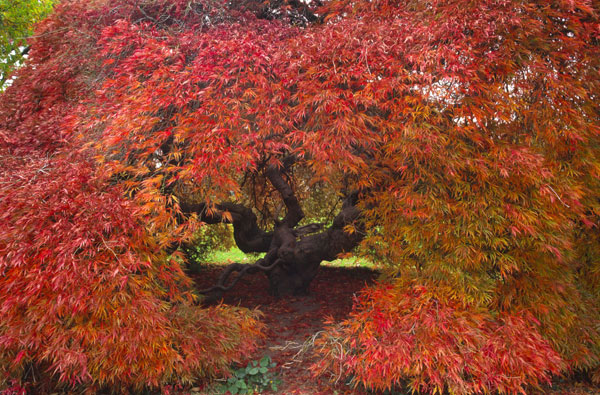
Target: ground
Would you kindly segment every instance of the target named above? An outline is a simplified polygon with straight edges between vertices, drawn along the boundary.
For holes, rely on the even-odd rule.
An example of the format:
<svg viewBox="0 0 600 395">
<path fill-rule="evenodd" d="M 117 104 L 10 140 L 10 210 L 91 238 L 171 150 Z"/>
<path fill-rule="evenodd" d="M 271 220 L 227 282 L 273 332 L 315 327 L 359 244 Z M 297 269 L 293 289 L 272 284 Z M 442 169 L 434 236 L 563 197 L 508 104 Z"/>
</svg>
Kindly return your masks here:
<svg viewBox="0 0 600 395">
<path fill-rule="evenodd" d="M 282 394 L 361 394 L 365 392 L 353 391 L 343 383 L 339 383 L 333 388 L 330 382 L 315 379 L 307 368 L 311 363 L 310 352 L 301 352 L 304 345 L 316 334 L 323 329 L 325 320 L 332 318 L 337 321 L 346 317 L 351 310 L 353 298 L 365 285 L 371 283 L 377 275 L 377 271 L 362 267 L 343 267 L 323 266 L 311 284 L 308 296 L 299 297 L 275 298 L 268 293 L 268 279 L 262 275 L 247 276 L 232 290 L 226 293 L 223 298 L 223 303 L 253 308 L 257 308 L 263 312 L 264 316 L 263 320 L 268 328 L 267 337 L 256 354 L 258 360 L 264 355 L 269 355 L 276 364 L 276 369 L 283 383 L 278 392 Z M 193 276 L 199 287 L 207 287 L 217 278 L 223 265 L 207 265 L 205 269 Z"/>
<path fill-rule="evenodd" d="M 268 333 L 260 348 L 256 353 L 256 360 L 268 354 L 277 365 L 274 369 L 283 382 L 276 394 L 320 395 L 337 394 L 367 395 L 367 391 L 351 388 L 342 381 L 334 385 L 326 380 L 319 380 L 313 377 L 308 369 L 312 362 L 311 352 L 304 352 L 311 339 L 322 330 L 327 319 L 332 318 L 337 321 L 346 318 L 351 309 L 353 298 L 365 285 L 373 282 L 379 272 L 364 266 L 364 262 L 349 260 L 335 262 L 340 266 L 322 266 L 317 276 L 311 284 L 308 296 L 277 299 L 268 293 L 268 279 L 262 275 L 250 275 L 245 278 L 232 290 L 223 295 L 223 303 L 259 309 L 264 315 L 263 320 L 268 328 Z M 577 383 L 563 379 L 555 382 L 553 386 L 529 393 L 534 394 L 573 395 L 600 394 L 600 389 L 595 389 L 585 384 Z M 198 273 L 192 275 L 199 288 L 205 288 L 213 284 L 223 269 L 224 264 L 212 264 L 204 266 Z M 241 256 L 233 256 L 237 261 L 252 260 Z M 226 260 L 229 255 L 217 255 L 216 257 Z"/>
</svg>

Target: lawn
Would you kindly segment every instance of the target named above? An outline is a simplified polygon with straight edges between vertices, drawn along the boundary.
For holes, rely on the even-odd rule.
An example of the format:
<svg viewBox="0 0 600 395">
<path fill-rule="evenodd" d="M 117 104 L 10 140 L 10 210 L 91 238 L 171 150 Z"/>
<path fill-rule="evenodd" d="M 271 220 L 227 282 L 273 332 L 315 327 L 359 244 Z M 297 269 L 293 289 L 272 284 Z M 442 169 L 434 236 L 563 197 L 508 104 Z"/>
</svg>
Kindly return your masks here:
<svg viewBox="0 0 600 395">
<path fill-rule="evenodd" d="M 234 247 L 229 250 L 221 251 L 216 251 L 207 257 L 207 262 L 218 264 L 226 264 L 235 262 L 240 263 L 252 263 L 264 256 L 264 253 L 258 254 L 254 253 L 250 254 L 246 254 L 236 247 Z M 333 267 L 345 267 L 350 268 L 355 267 L 359 267 L 375 269 L 376 265 L 367 259 L 360 257 L 350 257 L 335 260 L 330 262 L 324 261 L 321 265 Z"/>
</svg>

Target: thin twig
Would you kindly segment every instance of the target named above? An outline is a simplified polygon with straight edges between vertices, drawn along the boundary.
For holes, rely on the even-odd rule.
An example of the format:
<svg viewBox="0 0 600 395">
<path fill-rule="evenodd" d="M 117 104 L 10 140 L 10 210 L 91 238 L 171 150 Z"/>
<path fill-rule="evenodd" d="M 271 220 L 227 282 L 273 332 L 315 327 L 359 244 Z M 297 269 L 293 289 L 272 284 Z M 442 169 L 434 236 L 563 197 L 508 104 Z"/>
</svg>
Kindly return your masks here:
<svg viewBox="0 0 600 395">
<path fill-rule="evenodd" d="M 68 28 L 64 27 L 66 28 L 62 28 L 44 33 L 42 34 L 34 35 L 19 37 L 14 38 L 14 40 L 25 40 L 34 38 L 38 38 L 50 35 L 68 30 L 70 29 Z"/>
<path fill-rule="evenodd" d="M 115 252 L 107 243 L 103 237 L 101 235 L 101 239 L 106 248 L 114 255 L 117 260 L 119 260 L 119 258 Z"/>
<path fill-rule="evenodd" d="M 366 47 L 365 49 L 364 60 L 365 58 L 365 63 L 367 67 L 367 69 L 370 75 L 374 74 L 372 73 L 370 68 L 369 65 L 367 56 L 368 52 L 368 47 Z"/>
<path fill-rule="evenodd" d="M 570 206 L 564 202 L 554 189 L 549 185 L 548 186 L 548 187 L 555 195 L 559 200 L 565 207 L 570 208 Z"/>
</svg>

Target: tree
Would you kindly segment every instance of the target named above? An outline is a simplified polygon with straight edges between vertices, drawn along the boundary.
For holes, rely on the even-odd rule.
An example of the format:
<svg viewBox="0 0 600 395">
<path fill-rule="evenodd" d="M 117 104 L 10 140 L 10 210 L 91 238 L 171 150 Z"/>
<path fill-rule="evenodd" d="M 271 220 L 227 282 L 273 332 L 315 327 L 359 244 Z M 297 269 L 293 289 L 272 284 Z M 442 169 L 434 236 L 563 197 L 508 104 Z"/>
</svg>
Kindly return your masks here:
<svg viewBox="0 0 600 395">
<path fill-rule="evenodd" d="M 19 81 L 4 94 L 0 130 L 7 154 L 23 157 L 84 155 L 73 160 L 96 168 L 93 178 L 131 204 L 159 256 L 150 258 L 157 270 L 168 266 L 166 255 L 189 243 L 200 226 L 231 222 L 235 241 L 243 251 L 267 253 L 253 265 L 229 265 L 216 286 L 199 292 L 206 294 L 230 290 L 244 274 L 267 273 L 274 294 L 305 293 L 321 262 L 358 248 L 386 266 L 380 285 L 365 291 L 349 320 L 333 325 L 321 341 L 322 363 L 315 368 L 321 373 L 335 367 L 355 377 L 355 384 L 384 389 L 405 382 L 424 391 L 522 391 L 526 385 L 547 381 L 551 374 L 574 368 L 595 369 L 600 355 L 598 243 L 599 207 L 599 6 L 591 1 L 328 1 L 324 2 L 157 0 L 82 3 L 76 0 L 66 2 L 40 28 L 28 65 L 19 71 Z M 16 254 L 27 247 L 14 241 L 26 215 L 13 202 L 5 208 L 13 229 L 0 240 Z M 489 358 L 473 358 L 474 349 L 486 348 Z M 401 357 L 401 368 L 391 369 L 386 362 Z M 148 245 L 128 236 L 135 251 Z M 13 195 L 14 183 L 7 183 L 6 195 Z"/>
<path fill-rule="evenodd" d="M 0 90 L 2 90 L 13 68 L 20 63 L 29 50 L 26 44 L 26 39 L 30 36 L 32 27 L 37 22 L 43 19 L 51 10 L 54 0 L 2 0 L 0 3 Z"/>
</svg>

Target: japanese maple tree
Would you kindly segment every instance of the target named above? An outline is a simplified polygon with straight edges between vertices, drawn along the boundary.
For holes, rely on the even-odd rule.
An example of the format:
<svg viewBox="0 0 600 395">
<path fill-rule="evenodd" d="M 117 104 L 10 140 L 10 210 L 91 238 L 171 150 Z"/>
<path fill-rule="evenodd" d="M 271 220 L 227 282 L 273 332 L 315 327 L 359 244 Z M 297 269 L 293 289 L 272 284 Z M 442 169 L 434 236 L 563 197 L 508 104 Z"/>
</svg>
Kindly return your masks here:
<svg viewBox="0 0 600 395">
<path fill-rule="evenodd" d="M 144 372 L 134 384 L 157 385 L 176 379 L 172 375 L 210 373 L 249 350 L 260 327 L 251 313 L 223 307 L 216 310 L 193 306 L 189 281 L 177 263 L 178 249 L 193 243 L 201 225 L 232 223 L 235 242 L 242 251 L 266 253 L 253 264 L 228 266 L 216 285 L 198 293 L 211 296 L 232 288 L 245 274 L 266 273 L 273 295 L 305 294 L 321 263 L 357 249 L 384 267 L 381 284 L 365 291 L 348 320 L 332 325 L 318 344 L 323 358 L 314 371 L 352 375 L 355 384 L 380 389 L 408 383 L 415 391 L 519 392 L 570 369 L 595 370 L 600 362 L 599 177 L 600 6 L 594 1 L 439 0 L 425 1 L 293 1 L 143 0 L 93 1 L 65 0 L 31 43 L 31 58 L 2 98 L 0 132 L 3 143 L 1 265 L 0 344 L 13 359 L 47 363 L 66 381 L 115 382 L 133 372 L 104 368 L 106 347 L 124 347 L 117 364 L 132 360 L 132 346 L 88 329 L 100 318 L 146 338 L 136 342 L 156 350 L 151 339 L 167 339 L 173 358 L 185 356 L 183 363 L 164 363 L 154 376 L 148 370 L 160 357 L 130 367 Z M 224 355 L 207 360 L 206 345 L 219 330 L 228 335 L 217 339 Z M 138 315 L 160 323 L 183 309 L 187 314 L 144 333 Z M 193 328 L 206 313 L 231 318 L 205 324 L 196 339 Z M 53 338 L 55 346 L 41 346 L 41 338 Z M 90 310 L 95 305 L 105 309 L 98 318 Z M 57 355 L 67 345 L 74 355 Z"/>
</svg>

